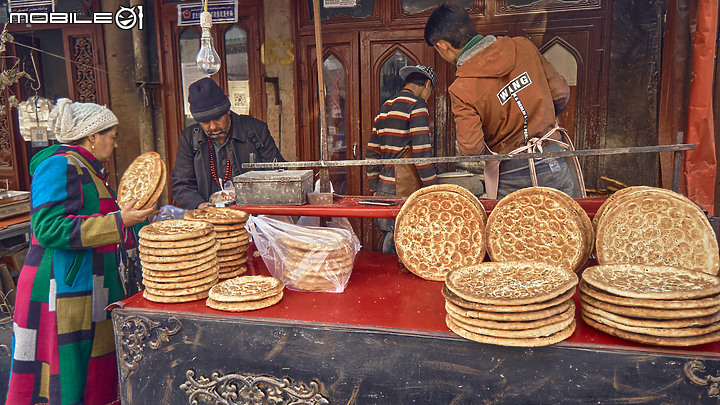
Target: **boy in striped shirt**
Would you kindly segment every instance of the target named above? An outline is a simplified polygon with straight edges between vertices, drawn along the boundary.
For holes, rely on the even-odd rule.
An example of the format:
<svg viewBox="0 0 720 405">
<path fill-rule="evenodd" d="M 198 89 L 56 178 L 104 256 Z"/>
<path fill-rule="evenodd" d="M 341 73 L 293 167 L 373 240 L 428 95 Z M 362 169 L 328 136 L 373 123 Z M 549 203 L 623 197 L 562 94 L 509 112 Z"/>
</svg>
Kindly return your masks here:
<svg viewBox="0 0 720 405">
<path fill-rule="evenodd" d="M 366 151 L 366 159 L 389 159 L 405 157 L 433 157 L 433 151 L 429 131 L 429 116 L 427 100 L 437 82 L 437 76 L 432 68 L 424 65 L 402 67 L 399 73 L 404 82 L 401 90 L 383 104 L 375 118 L 372 132 Z M 374 196 L 398 196 L 396 185 L 409 179 L 396 179 L 395 166 L 378 164 L 366 166 L 370 189 Z M 394 219 L 375 219 L 376 224 L 383 234 L 383 252 L 395 254 L 394 235 Z M 415 166 L 421 183 L 417 186 L 427 186 L 437 183 L 437 173 L 434 163 Z"/>
</svg>

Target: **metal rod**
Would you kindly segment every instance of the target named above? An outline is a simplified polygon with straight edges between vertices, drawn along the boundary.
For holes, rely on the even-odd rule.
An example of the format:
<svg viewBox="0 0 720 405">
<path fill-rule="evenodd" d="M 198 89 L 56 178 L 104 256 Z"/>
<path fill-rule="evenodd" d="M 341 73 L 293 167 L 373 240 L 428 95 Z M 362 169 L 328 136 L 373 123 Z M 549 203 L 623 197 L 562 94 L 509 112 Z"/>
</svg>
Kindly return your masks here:
<svg viewBox="0 0 720 405">
<path fill-rule="evenodd" d="M 329 149 L 327 137 L 326 108 L 326 101 L 323 69 L 322 46 L 321 19 L 320 6 L 319 0 L 313 0 L 315 39 L 316 56 L 318 83 L 318 97 L 320 120 L 320 151 L 321 161 L 326 161 L 329 157 Z M 321 166 L 320 171 L 320 192 L 325 193 L 330 193 L 329 168 Z"/>
<path fill-rule="evenodd" d="M 676 145 L 669 145 L 617 148 L 613 148 L 567 151 L 494 155 L 453 156 L 443 157 L 381 159 L 314 161 L 251 163 L 243 163 L 242 168 L 251 168 L 266 169 L 270 168 L 313 167 L 327 168 L 334 167 L 376 165 L 411 164 L 447 163 L 458 162 L 467 162 L 497 160 L 541 158 L 556 158 L 574 156 L 578 157 L 600 155 L 610 155 L 632 153 L 676 152 L 695 149 L 695 144 L 678 144 Z"/>
<path fill-rule="evenodd" d="M 682 159 L 682 154 L 680 150 L 674 152 L 673 171 L 672 191 L 679 193 L 680 183 L 680 179 Z M 684 132 L 680 131 L 676 135 L 676 143 L 680 143 L 684 141 Z"/>
</svg>

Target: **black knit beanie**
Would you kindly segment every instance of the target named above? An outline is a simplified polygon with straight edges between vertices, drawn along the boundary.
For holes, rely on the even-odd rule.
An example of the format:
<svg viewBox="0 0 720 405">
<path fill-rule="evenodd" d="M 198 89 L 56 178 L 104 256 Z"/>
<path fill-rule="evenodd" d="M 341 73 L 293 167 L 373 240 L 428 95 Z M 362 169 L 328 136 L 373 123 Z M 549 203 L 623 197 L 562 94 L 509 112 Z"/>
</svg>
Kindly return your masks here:
<svg viewBox="0 0 720 405">
<path fill-rule="evenodd" d="M 189 87 L 188 101 L 190 105 L 190 110 L 193 117 L 197 122 L 205 122 L 218 119 L 229 111 L 231 106 L 229 99 L 220 87 L 211 78 L 207 77 L 192 83 Z"/>
</svg>

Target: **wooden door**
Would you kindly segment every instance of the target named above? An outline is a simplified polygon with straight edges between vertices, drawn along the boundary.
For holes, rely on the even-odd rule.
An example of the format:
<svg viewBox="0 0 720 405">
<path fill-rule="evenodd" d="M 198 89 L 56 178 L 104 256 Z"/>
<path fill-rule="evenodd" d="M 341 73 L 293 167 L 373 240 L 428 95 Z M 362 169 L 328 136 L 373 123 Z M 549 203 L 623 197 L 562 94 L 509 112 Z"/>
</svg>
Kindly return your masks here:
<svg viewBox="0 0 720 405">
<path fill-rule="evenodd" d="M 261 61 L 261 44 L 264 40 L 262 17 L 262 2 L 240 0 L 238 7 L 238 21 L 234 23 L 213 24 L 211 31 L 215 48 L 221 60 L 220 70 L 211 76 L 224 90 L 229 96 L 233 111 L 243 114 L 247 114 L 266 122 L 266 108 L 265 87 L 263 83 L 264 67 Z M 165 130 L 165 148 L 168 170 L 174 169 L 178 135 L 187 125 L 194 123 L 186 102 L 187 96 L 185 92 L 190 83 L 202 77 L 193 64 L 198 50 L 201 33 L 198 25 L 184 26 L 177 26 L 177 3 L 166 0 L 156 0 L 156 7 L 159 11 L 159 40 L 161 88 Z"/>
<path fill-rule="evenodd" d="M 422 30 L 403 30 L 401 31 L 365 31 L 360 33 L 360 65 L 365 67 L 361 72 L 361 120 L 363 156 L 371 135 L 375 116 L 381 105 L 403 87 L 398 74 L 399 69 L 404 66 L 421 64 L 435 67 L 435 50 L 425 44 Z M 431 116 L 430 127 L 431 141 L 438 157 L 448 155 L 450 143 L 447 137 L 437 136 L 445 131 L 444 108 L 434 108 L 438 105 L 444 105 L 446 91 L 444 83 L 438 83 L 436 89 L 428 101 Z M 363 246 L 372 247 L 372 250 L 381 251 L 382 239 L 372 220 L 363 220 Z M 361 179 L 363 195 L 371 195 L 364 168 Z"/>
</svg>

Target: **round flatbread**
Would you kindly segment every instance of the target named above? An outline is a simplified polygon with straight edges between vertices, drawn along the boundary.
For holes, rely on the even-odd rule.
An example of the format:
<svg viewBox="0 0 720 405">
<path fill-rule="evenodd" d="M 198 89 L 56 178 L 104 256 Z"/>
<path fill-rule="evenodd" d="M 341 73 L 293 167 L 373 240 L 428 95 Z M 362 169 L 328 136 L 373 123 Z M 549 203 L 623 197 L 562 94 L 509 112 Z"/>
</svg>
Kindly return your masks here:
<svg viewBox="0 0 720 405">
<path fill-rule="evenodd" d="M 407 269 L 421 278 L 436 281 L 443 281 L 450 270 L 460 267 L 482 262 L 485 256 L 485 210 L 476 198 L 470 199 L 462 187 L 451 185 L 433 185 L 421 189 L 413 193 L 403 205 L 400 212 L 396 217 L 394 238 L 398 256 Z"/>
<path fill-rule="evenodd" d="M 624 339 L 646 344 L 670 346 L 690 346 L 714 342 L 720 340 L 720 331 L 716 331 L 708 334 L 698 336 L 686 337 L 667 337 L 653 336 L 621 330 L 615 328 L 596 321 L 582 314 L 582 319 L 588 325 L 605 333 Z"/>
<path fill-rule="evenodd" d="M 247 212 L 236 209 L 221 207 L 206 207 L 208 208 L 189 210 L 184 215 L 184 219 L 191 220 L 203 220 L 211 223 L 220 225 L 243 224 L 246 222 L 249 216 Z"/>
<path fill-rule="evenodd" d="M 148 247 L 140 243 L 138 247 L 139 252 L 146 255 L 157 256 L 183 256 L 201 252 L 213 247 L 217 243 L 213 240 L 209 240 L 206 242 L 198 245 L 188 246 L 162 247 L 163 248 L 152 247 Z"/>
<path fill-rule="evenodd" d="M 451 317 L 454 323 L 466 331 L 486 336 L 506 338 L 540 338 L 552 335 L 559 332 L 575 322 L 574 316 L 565 318 L 561 321 L 535 328 L 531 328 L 516 330 L 498 329 L 479 326 L 465 322 L 465 318 L 460 317 L 448 311 L 448 316 Z"/>
<path fill-rule="evenodd" d="M 284 285 L 279 279 L 273 277 L 254 275 L 256 276 L 244 276 L 224 281 L 215 285 L 210 289 L 209 298 L 219 302 L 237 302 L 258 300 L 274 296 L 282 292 Z"/>
<path fill-rule="evenodd" d="M 198 238 L 213 232 L 213 224 L 203 221 L 192 221 L 181 219 L 170 219 L 152 223 L 143 227 L 138 234 L 141 239 L 156 241 L 175 241 Z"/>
<path fill-rule="evenodd" d="M 698 327 L 702 327 L 720 322 L 720 312 L 708 316 L 679 319 L 649 319 L 633 318 L 615 314 L 601 309 L 584 302 L 582 305 L 582 311 L 586 313 L 601 317 L 621 324 L 636 327 L 641 327 L 665 329 L 689 328 Z"/>
<path fill-rule="evenodd" d="M 599 290 L 587 284 L 585 281 L 581 280 L 579 284 L 579 290 L 591 297 L 601 301 L 617 305 L 648 308 L 663 309 L 681 309 L 698 308 L 715 307 L 720 306 L 720 295 L 696 299 L 680 299 L 676 300 L 662 299 L 653 299 L 631 298 L 623 297 L 607 293 Z"/>
<path fill-rule="evenodd" d="M 149 280 L 158 283 L 170 283 L 180 281 L 186 281 L 195 280 L 207 277 L 218 272 L 220 268 L 216 265 L 204 269 L 185 274 L 179 274 L 172 272 L 156 272 L 143 270 L 143 280 Z"/>
<path fill-rule="evenodd" d="M 624 306 L 612 304 L 597 300 L 588 296 L 581 291 L 579 294 L 582 304 L 588 303 L 593 306 L 618 315 L 644 319 L 683 319 L 688 318 L 710 316 L 720 311 L 720 306 L 703 308 L 679 309 L 660 309 L 633 307 Z"/>
<path fill-rule="evenodd" d="M 141 262 L 143 270 L 164 271 L 196 271 L 200 268 L 205 268 L 217 264 L 216 256 L 208 255 L 210 256 L 201 257 L 197 259 L 178 262 L 164 262 L 166 263 L 158 262 Z"/>
<path fill-rule="evenodd" d="M 560 342 L 571 336 L 575 329 L 576 324 L 574 320 L 564 329 L 556 333 L 549 336 L 534 338 L 513 338 L 489 336 L 469 331 L 458 324 L 448 315 L 446 318 L 446 323 L 450 330 L 464 338 L 478 342 L 505 346 L 534 347 L 545 346 Z"/>
<path fill-rule="evenodd" d="M 576 272 L 580 270 L 592 251 L 593 239 L 592 224 L 584 210 L 570 197 L 564 193 L 545 187 L 530 187 L 515 191 L 500 200 L 489 216 L 486 231 L 488 253 L 492 261 L 519 261 L 523 260 L 540 261 L 560 266 Z"/>
<path fill-rule="evenodd" d="M 157 241 L 139 238 L 139 244 L 149 248 L 156 248 L 167 249 L 188 247 L 206 244 L 216 239 L 216 232 L 213 231 L 206 235 L 191 239 L 176 240 L 176 241 L 167 240 Z"/>
<path fill-rule="evenodd" d="M 236 277 L 240 275 L 246 273 L 247 269 L 245 265 L 239 265 L 241 266 L 235 268 L 231 268 L 231 270 L 228 270 L 219 272 L 219 278 L 222 279 L 226 279 Z"/>
<path fill-rule="evenodd" d="M 164 187 L 165 169 L 165 164 L 160 156 L 157 152 L 147 152 L 137 157 L 125 171 L 118 186 L 117 195 L 117 202 L 119 207 L 122 208 L 135 198 L 140 198 L 133 207 L 136 209 L 154 205 L 160 195 Z M 160 188 L 160 193 L 155 192 Z M 150 201 L 155 197 L 155 201 Z"/>
<path fill-rule="evenodd" d="M 565 311 L 558 314 L 535 320 L 526 321 L 516 320 L 498 321 L 481 319 L 469 317 L 465 317 L 461 314 L 450 310 L 446 305 L 447 313 L 466 324 L 482 327 L 505 330 L 515 330 L 534 329 L 564 321 L 575 316 L 575 303 L 569 305 Z"/>
<path fill-rule="evenodd" d="M 585 269 L 582 275 L 582 279 L 591 286 L 599 290 L 622 297 L 664 300 L 701 298 L 720 294 L 720 279 L 713 275 L 703 272 L 674 267 L 636 264 L 611 264 L 593 266 Z"/>
<path fill-rule="evenodd" d="M 146 285 L 145 291 L 153 295 L 158 296 L 184 296 L 199 293 L 210 290 L 211 287 L 217 283 L 217 278 L 215 278 L 205 284 L 188 287 L 184 287 L 176 289 L 162 288 L 157 288 L 151 287 Z"/>
<path fill-rule="evenodd" d="M 574 289 L 578 282 L 578 277 L 574 272 L 566 268 L 539 262 L 488 262 L 470 266 L 462 267 L 449 272 L 446 279 L 447 288 L 460 297 L 466 300 L 485 304 L 512 305 L 530 304 L 549 300 L 556 297 L 569 290 Z"/>
<path fill-rule="evenodd" d="M 219 247 L 219 243 L 216 242 L 213 246 L 202 251 L 195 253 L 177 256 L 161 255 L 163 256 L 146 254 L 140 252 L 138 255 L 142 263 L 170 263 L 183 262 L 195 260 L 199 260 L 210 257 L 215 257 Z"/>
<path fill-rule="evenodd" d="M 514 312 L 516 313 L 502 312 L 494 312 L 473 310 L 460 307 L 449 301 L 446 301 L 445 306 L 446 312 L 455 314 L 465 319 L 473 319 L 479 322 L 516 323 L 521 324 L 526 324 L 534 322 L 539 322 L 556 317 L 571 310 L 574 311 L 575 306 L 573 300 L 568 300 L 555 306 L 536 311 Z M 472 324 L 474 322 L 466 322 Z"/>
<path fill-rule="evenodd" d="M 207 290 L 196 293 L 192 293 L 184 295 L 172 296 L 168 296 L 156 295 L 150 292 L 147 289 L 143 291 L 143 297 L 148 300 L 159 303 L 179 303 L 195 301 L 207 298 L 208 294 Z"/>
<path fill-rule="evenodd" d="M 570 289 L 564 293 L 552 299 L 531 304 L 517 305 L 512 305 L 512 301 L 508 305 L 486 304 L 478 303 L 465 300 L 448 290 L 445 284 L 442 288 L 442 293 L 446 300 L 466 310 L 472 310 L 495 313 L 510 313 L 511 316 L 525 312 L 536 312 L 555 307 L 566 302 L 571 299 L 575 292 L 575 289 Z"/>
<path fill-rule="evenodd" d="M 273 305 L 279 302 L 283 298 L 283 293 L 281 290 L 277 295 L 262 299 L 250 301 L 232 302 L 226 302 L 213 300 L 212 298 L 208 298 L 206 302 L 207 306 L 214 309 L 226 311 L 244 311 L 262 309 Z"/>
<path fill-rule="evenodd" d="M 157 282 L 144 277 L 143 282 L 146 288 L 150 288 L 152 290 L 176 290 L 184 288 L 189 288 L 207 285 L 209 283 L 214 283 L 218 281 L 218 273 L 214 271 L 201 278 L 196 279 L 182 280 L 178 279 L 171 282 Z"/>
<path fill-rule="evenodd" d="M 599 264 L 628 263 L 672 266 L 701 271 L 716 275 L 720 269 L 720 255 L 716 236 L 706 216 L 698 206 L 686 197 L 668 190 L 657 188 L 645 188 L 625 193 L 608 204 L 597 223 L 596 242 L 596 256 Z"/>
</svg>

